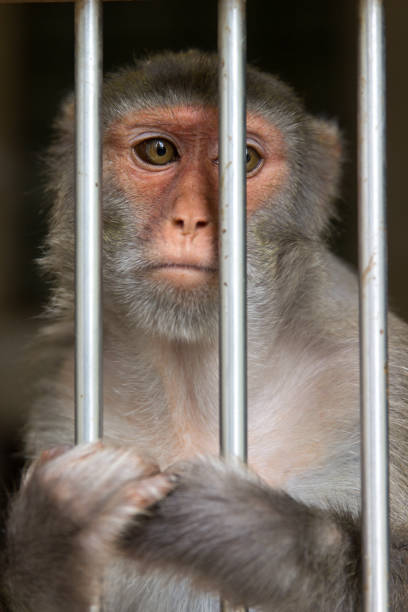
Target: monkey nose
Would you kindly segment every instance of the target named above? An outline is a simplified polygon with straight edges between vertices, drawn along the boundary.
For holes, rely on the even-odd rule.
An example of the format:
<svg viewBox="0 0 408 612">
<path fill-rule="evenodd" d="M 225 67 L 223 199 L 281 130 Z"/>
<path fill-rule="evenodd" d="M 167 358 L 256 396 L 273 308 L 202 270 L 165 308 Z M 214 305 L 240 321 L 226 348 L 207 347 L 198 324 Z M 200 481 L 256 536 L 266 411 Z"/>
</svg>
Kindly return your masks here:
<svg viewBox="0 0 408 612">
<path fill-rule="evenodd" d="M 205 228 L 210 224 L 210 220 L 202 216 L 198 217 L 193 217 L 185 215 L 178 215 L 173 217 L 172 222 L 173 226 L 183 235 L 194 234 Z"/>
</svg>

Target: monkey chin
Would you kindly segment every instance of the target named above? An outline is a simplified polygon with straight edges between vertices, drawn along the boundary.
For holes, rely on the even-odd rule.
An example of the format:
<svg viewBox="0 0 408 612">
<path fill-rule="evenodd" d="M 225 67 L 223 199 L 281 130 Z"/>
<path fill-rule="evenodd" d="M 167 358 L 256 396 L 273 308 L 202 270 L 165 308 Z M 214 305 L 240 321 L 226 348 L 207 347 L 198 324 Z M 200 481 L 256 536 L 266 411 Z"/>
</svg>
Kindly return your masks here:
<svg viewBox="0 0 408 612">
<path fill-rule="evenodd" d="M 151 269 L 141 274 L 136 275 L 132 280 L 132 291 L 129 291 L 129 283 L 126 290 L 117 295 L 114 308 L 117 312 L 125 315 L 125 319 L 129 325 L 128 330 L 140 331 L 151 336 L 177 342 L 188 343 L 204 342 L 210 345 L 218 340 L 218 289 L 217 274 L 206 275 L 207 282 L 201 282 L 195 285 L 186 283 L 177 283 L 172 279 L 159 275 L 154 277 Z M 125 294 L 128 299 L 122 299 Z M 210 276 L 211 282 L 207 280 Z"/>
</svg>

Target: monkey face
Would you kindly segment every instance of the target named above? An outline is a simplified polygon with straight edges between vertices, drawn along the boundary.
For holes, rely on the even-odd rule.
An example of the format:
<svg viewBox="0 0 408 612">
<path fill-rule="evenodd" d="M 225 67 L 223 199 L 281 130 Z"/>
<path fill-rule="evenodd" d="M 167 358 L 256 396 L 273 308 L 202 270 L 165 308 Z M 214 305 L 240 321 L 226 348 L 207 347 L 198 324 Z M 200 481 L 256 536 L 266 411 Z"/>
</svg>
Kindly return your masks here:
<svg viewBox="0 0 408 612">
<path fill-rule="evenodd" d="M 218 115 L 216 109 L 197 106 L 184 107 L 158 108 L 129 113 L 109 127 L 105 143 L 105 173 L 107 180 L 116 185 L 123 197 L 121 209 L 132 222 L 119 222 L 120 231 L 113 242 L 127 251 L 126 266 L 127 283 L 133 281 L 138 303 L 144 303 L 147 294 L 157 310 L 162 310 L 163 300 L 167 305 L 166 320 L 176 309 L 184 330 L 188 319 L 194 318 L 196 330 L 202 330 L 203 323 L 197 323 L 197 315 L 202 319 L 209 334 L 208 321 L 213 327 L 217 298 L 218 274 Z M 282 137 L 265 119 L 251 115 L 248 119 L 248 129 L 246 159 L 248 194 L 248 217 L 254 212 L 265 197 L 272 198 L 286 179 L 287 168 Z M 106 201 L 106 214 L 114 218 L 119 206 L 112 210 L 110 194 Z M 116 282 L 123 266 L 123 260 L 120 269 L 112 272 Z M 109 261 L 115 260 L 115 253 L 111 249 Z M 133 258 L 133 270 L 128 267 Z"/>
</svg>

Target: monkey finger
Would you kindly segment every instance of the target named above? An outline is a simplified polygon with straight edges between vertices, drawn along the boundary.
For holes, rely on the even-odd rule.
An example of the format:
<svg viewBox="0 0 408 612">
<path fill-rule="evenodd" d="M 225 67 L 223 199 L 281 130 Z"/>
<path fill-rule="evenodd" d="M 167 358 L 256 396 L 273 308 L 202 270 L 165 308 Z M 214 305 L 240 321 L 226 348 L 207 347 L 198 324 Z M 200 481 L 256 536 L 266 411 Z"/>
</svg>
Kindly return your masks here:
<svg viewBox="0 0 408 612">
<path fill-rule="evenodd" d="M 57 446 L 46 450 L 41 453 L 38 460 L 39 464 L 45 463 L 62 455 L 72 449 L 72 445 L 63 445 Z"/>
<path fill-rule="evenodd" d="M 108 512 L 119 503 L 132 508 L 131 513 L 133 514 L 143 512 L 148 508 L 156 503 L 167 495 L 174 487 L 170 477 L 162 473 L 149 477 L 131 481 L 124 486 L 113 496 L 109 499 L 104 508 L 104 512 Z"/>
<path fill-rule="evenodd" d="M 148 515 L 148 508 L 156 503 L 168 494 L 174 488 L 170 478 L 163 474 L 157 475 L 139 480 L 133 480 L 124 485 L 108 498 L 95 519 L 84 531 L 82 541 L 93 547 L 99 554 L 103 554 L 106 547 L 111 547 L 128 528 L 134 525 L 138 515 Z"/>
<path fill-rule="evenodd" d="M 71 445 L 61 445 L 42 451 L 38 458 L 34 460 L 25 472 L 22 479 L 22 485 L 25 485 L 29 481 L 33 474 L 39 467 L 56 458 L 66 453 L 73 448 Z"/>
</svg>

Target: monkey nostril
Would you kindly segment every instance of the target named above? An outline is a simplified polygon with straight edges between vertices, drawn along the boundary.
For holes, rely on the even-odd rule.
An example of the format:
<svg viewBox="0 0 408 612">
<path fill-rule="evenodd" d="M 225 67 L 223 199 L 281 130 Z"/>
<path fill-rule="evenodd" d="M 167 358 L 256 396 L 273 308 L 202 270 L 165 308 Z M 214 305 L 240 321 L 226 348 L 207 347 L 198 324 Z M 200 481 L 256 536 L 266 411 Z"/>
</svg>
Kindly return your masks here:
<svg viewBox="0 0 408 612">
<path fill-rule="evenodd" d="M 173 222 L 174 226 L 180 229 L 184 229 L 185 224 L 183 219 L 181 218 L 176 218 L 172 220 L 174 221 Z"/>
<path fill-rule="evenodd" d="M 199 220 L 189 217 L 185 217 L 179 216 L 181 217 L 175 217 L 172 219 L 172 223 L 175 228 L 179 230 L 183 233 L 193 233 L 199 231 L 199 230 L 207 227 L 209 223 L 206 219 L 199 219 Z"/>
<path fill-rule="evenodd" d="M 196 222 L 196 229 L 203 228 L 207 226 L 207 221 L 203 220 Z"/>
</svg>

